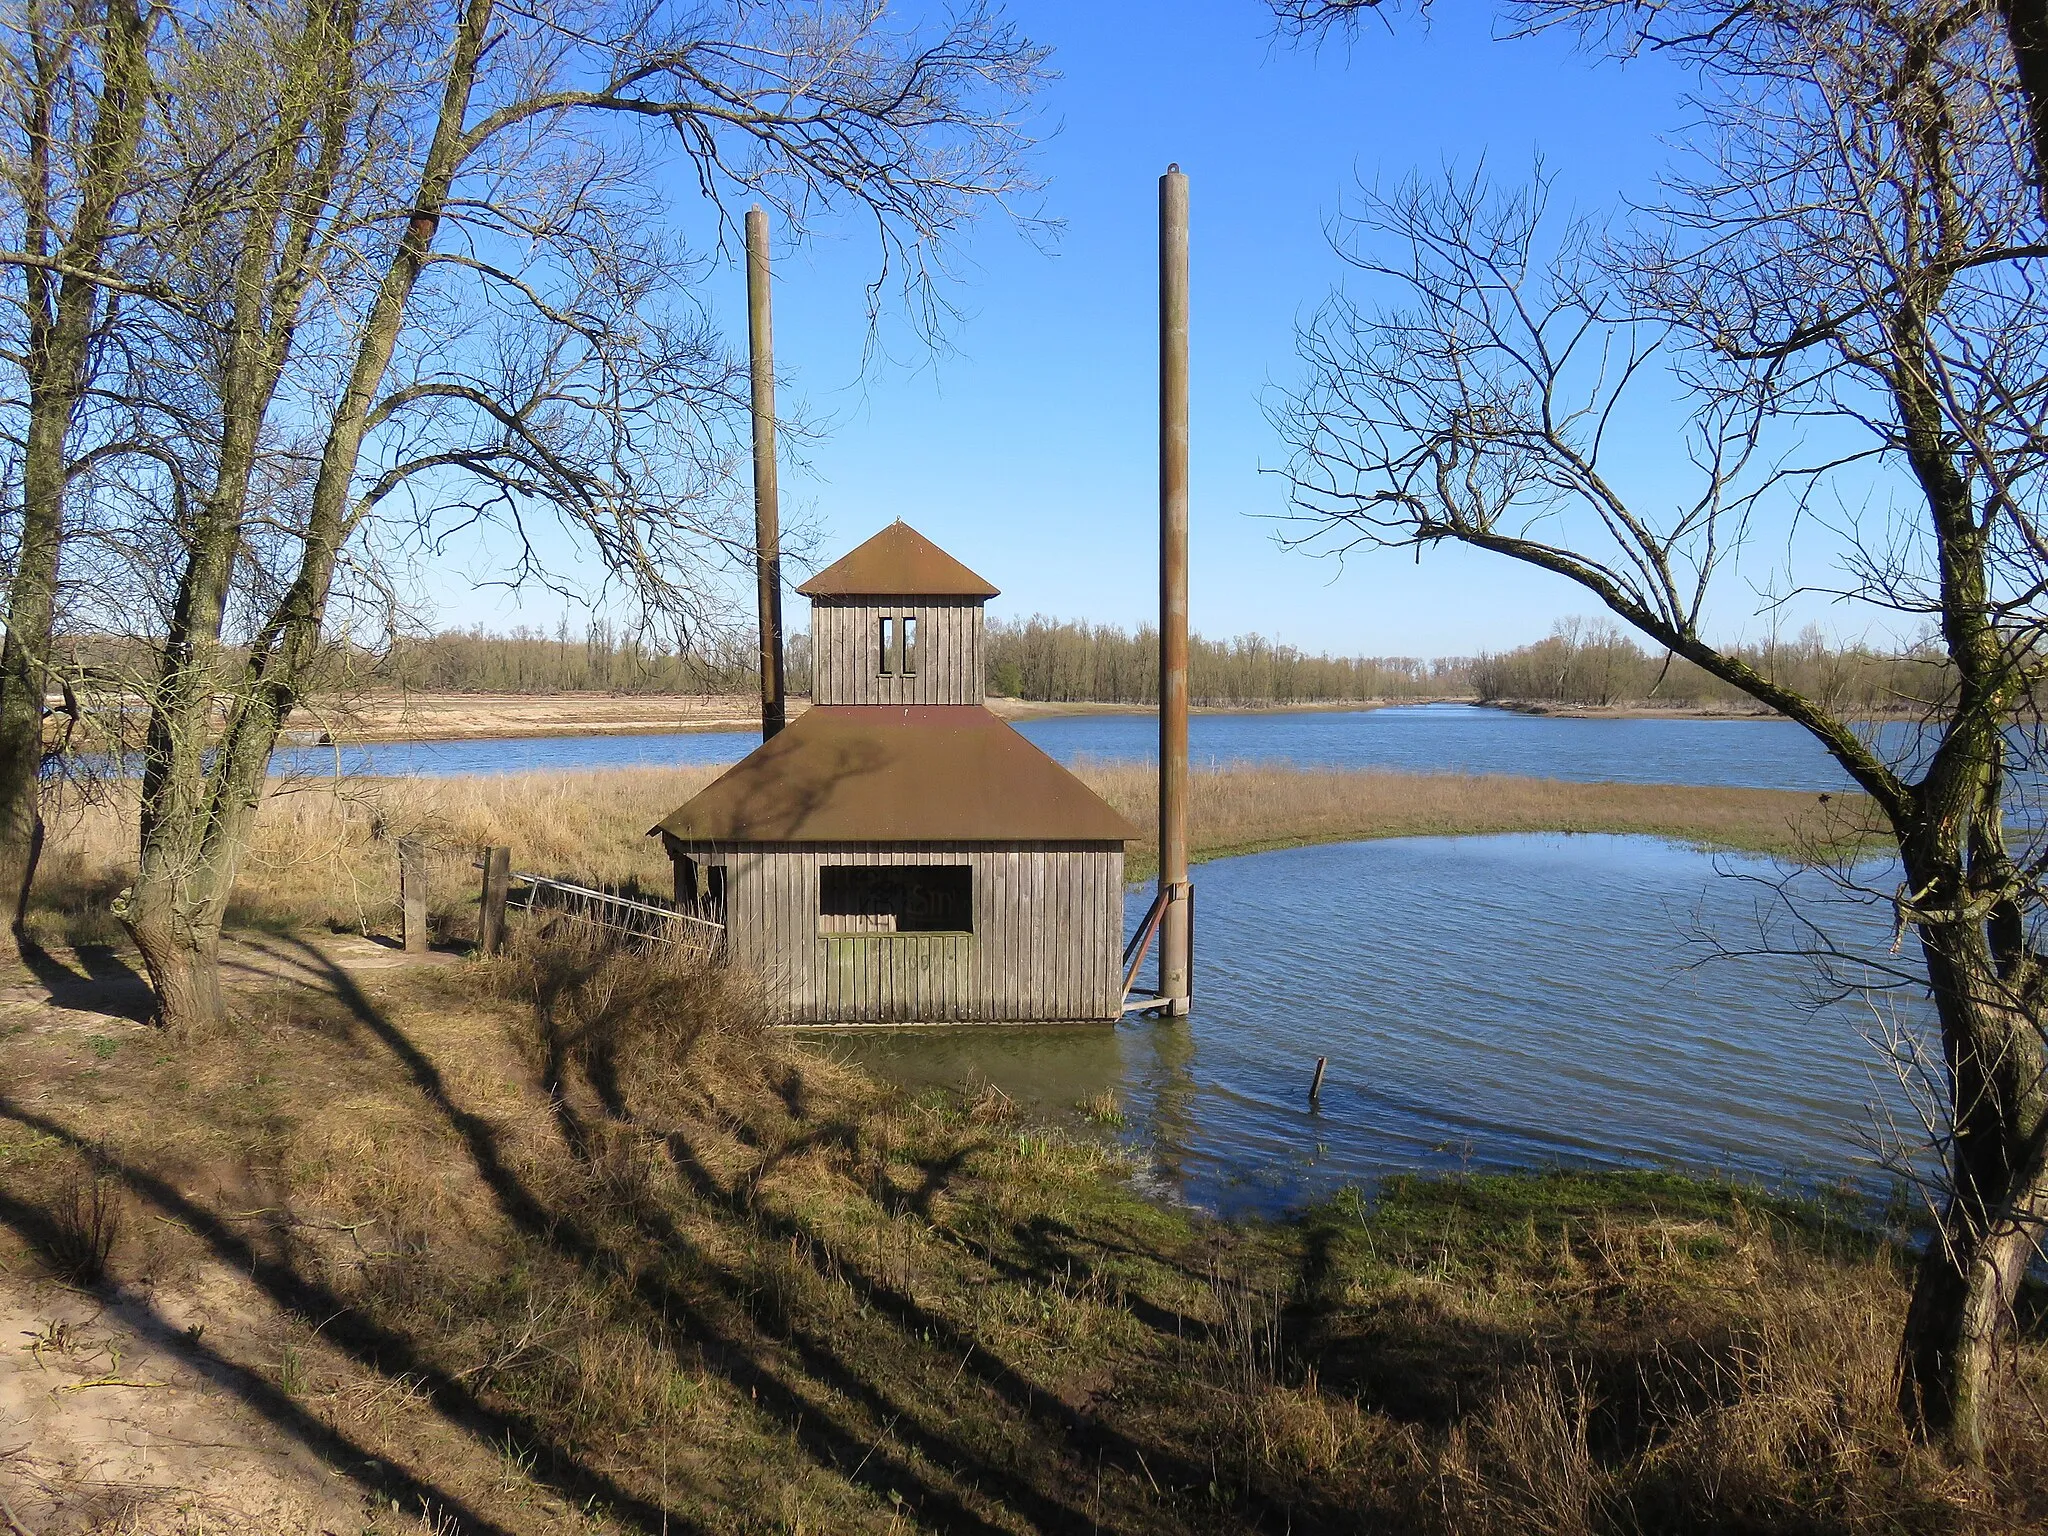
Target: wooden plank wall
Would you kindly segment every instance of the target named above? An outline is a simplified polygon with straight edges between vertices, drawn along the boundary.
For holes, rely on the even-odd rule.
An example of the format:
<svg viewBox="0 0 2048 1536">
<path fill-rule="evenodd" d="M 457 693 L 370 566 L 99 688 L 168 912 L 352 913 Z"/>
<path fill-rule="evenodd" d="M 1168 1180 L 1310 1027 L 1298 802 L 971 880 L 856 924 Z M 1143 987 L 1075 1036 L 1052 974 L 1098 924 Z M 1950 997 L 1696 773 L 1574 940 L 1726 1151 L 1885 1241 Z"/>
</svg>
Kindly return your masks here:
<svg viewBox="0 0 2048 1536">
<path fill-rule="evenodd" d="M 725 864 L 728 960 L 762 978 L 780 1022 L 1007 1022 L 1116 1019 L 1122 1006 L 1120 956 L 1124 930 L 1123 848 L 1101 843 L 741 845 L 694 843 L 683 850 L 703 862 Z M 975 933 L 826 936 L 818 934 L 819 869 L 828 864 L 971 865 Z"/>
<path fill-rule="evenodd" d="M 981 600 L 920 598 L 812 600 L 813 703 L 821 704 L 981 704 L 984 700 L 985 643 Z M 919 659 L 916 674 L 883 676 L 879 670 L 879 622 L 884 617 L 917 619 Z"/>
</svg>

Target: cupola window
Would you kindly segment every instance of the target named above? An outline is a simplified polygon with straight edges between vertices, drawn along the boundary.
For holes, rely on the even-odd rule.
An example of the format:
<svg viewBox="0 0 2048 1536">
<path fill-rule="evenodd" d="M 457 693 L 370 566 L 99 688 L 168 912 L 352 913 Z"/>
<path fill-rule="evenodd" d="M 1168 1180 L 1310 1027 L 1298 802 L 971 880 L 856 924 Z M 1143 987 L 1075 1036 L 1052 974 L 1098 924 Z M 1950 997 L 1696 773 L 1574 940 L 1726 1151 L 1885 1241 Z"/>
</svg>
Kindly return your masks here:
<svg viewBox="0 0 2048 1536">
<path fill-rule="evenodd" d="M 918 670 L 918 621 L 915 616 L 892 616 L 878 618 L 878 673 L 882 676 L 914 676 Z"/>
</svg>

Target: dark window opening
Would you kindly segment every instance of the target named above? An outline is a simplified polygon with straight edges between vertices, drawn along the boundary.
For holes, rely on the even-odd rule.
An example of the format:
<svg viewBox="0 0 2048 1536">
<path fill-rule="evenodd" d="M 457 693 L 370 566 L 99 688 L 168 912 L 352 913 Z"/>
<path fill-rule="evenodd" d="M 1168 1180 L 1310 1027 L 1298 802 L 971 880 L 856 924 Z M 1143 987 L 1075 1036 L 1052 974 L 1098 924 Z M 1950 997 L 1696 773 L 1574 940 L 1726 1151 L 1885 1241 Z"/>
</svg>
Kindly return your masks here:
<svg viewBox="0 0 2048 1536">
<path fill-rule="evenodd" d="M 918 620 L 914 617 L 905 616 L 900 622 L 902 650 L 900 671 L 906 676 L 915 674 L 918 669 L 917 643 L 918 639 Z"/>
<path fill-rule="evenodd" d="M 675 904 L 681 910 L 720 921 L 724 919 L 726 868 L 722 865 L 702 863 L 688 856 L 679 856 L 675 863 Z"/>
<path fill-rule="evenodd" d="M 972 933 L 972 869 L 965 866 L 828 866 L 820 870 L 819 932 L 833 935 L 932 932 Z"/>
<path fill-rule="evenodd" d="M 889 675 L 893 673 L 894 622 L 892 618 L 884 617 L 879 620 L 880 655 L 879 672 L 883 675 Z"/>
</svg>

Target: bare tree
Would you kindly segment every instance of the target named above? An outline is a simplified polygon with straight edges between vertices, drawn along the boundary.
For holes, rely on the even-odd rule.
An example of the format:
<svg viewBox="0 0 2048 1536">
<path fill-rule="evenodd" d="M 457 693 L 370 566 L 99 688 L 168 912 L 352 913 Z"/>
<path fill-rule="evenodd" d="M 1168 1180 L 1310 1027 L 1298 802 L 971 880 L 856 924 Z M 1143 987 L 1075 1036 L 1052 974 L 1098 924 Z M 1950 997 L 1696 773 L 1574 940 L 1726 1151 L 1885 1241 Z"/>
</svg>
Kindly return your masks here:
<svg viewBox="0 0 2048 1536">
<path fill-rule="evenodd" d="M 83 443 L 82 421 L 110 303 L 126 287 L 108 268 L 133 231 L 124 222 L 149 117 L 153 16 L 132 0 L 68 3 L 26 0 L 0 33 L 0 216 L 13 249 L 0 251 L 0 294 L 19 317 L 0 353 L 17 382 L 0 403 L 11 460 L 5 517 L 12 540 L 4 640 L 0 640 L 0 900 L 19 935 L 43 837 L 39 782 L 44 759 L 44 703 L 51 681 L 51 649 L 67 511 L 75 481 L 106 448 Z"/>
<path fill-rule="evenodd" d="M 1335 296 L 1302 334 L 1309 383 L 1285 408 L 1296 506 L 1323 547 L 1471 545 L 1562 575 L 1646 637 L 1806 728 L 1867 794 L 1904 867 L 1891 905 L 1918 945 L 1947 1068 L 1946 1197 L 1916 1280 L 1901 1347 L 1901 1412 L 1966 1462 L 1983 1459 L 1998 1344 L 2048 1219 L 2048 960 L 2039 949 L 2048 854 L 2037 825 L 2007 820 L 2015 780 L 2044 766 L 2035 732 L 2016 729 L 2041 680 L 2048 569 L 2040 474 L 2048 462 L 2048 336 L 2037 296 L 2044 254 L 2029 54 L 2012 39 L 2038 25 L 1996 5 L 1935 0 L 1662 6 L 1559 1 L 1515 12 L 1529 26 L 1570 21 L 1611 48 L 1670 47 L 1699 71 L 1697 161 L 1621 236 L 1556 213 L 1545 176 L 1517 191 L 1458 176 L 1371 196 L 1340 225 L 1339 246 L 1371 297 Z M 1846 551 L 1837 598 L 1939 633 L 1942 664 L 1914 752 L 1893 761 L 1833 705 L 1707 638 L 1702 614 L 1715 583 L 1763 516 L 1828 518 Z M 1695 478 L 1682 498 L 1631 493 L 1615 440 L 1657 422 Z"/>
<path fill-rule="evenodd" d="M 821 218 L 863 217 L 881 252 L 872 303 L 896 280 L 918 325 L 944 322 L 939 258 L 961 224 L 1028 191 L 1024 114 L 1043 56 L 984 6 L 971 4 L 931 36 L 896 28 L 879 0 L 803 5 L 587 0 L 514 8 L 493 0 L 320 0 L 245 8 L 195 21 L 160 91 L 180 214 L 148 255 L 152 281 L 177 297 L 152 309 L 116 395 L 145 443 L 119 496 L 134 518 L 126 574 L 103 589 L 157 634 L 160 662 L 148 678 L 139 875 L 124 908 L 169 1027 L 204 1032 L 224 1017 L 216 962 L 222 922 L 279 732 L 304 693 L 337 623 L 390 609 L 393 562 L 429 561 L 457 534 L 484 542 L 504 582 L 559 584 L 562 534 L 682 642 L 723 618 L 721 571 L 747 556 L 743 502 L 732 495 L 741 374 L 687 292 L 696 261 L 669 228 L 681 215 L 668 182 L 694 193 L 698 224 L 721 230 L 720 199 L 740 190 L 773 202 L 798 234 Z"/>
</svg>

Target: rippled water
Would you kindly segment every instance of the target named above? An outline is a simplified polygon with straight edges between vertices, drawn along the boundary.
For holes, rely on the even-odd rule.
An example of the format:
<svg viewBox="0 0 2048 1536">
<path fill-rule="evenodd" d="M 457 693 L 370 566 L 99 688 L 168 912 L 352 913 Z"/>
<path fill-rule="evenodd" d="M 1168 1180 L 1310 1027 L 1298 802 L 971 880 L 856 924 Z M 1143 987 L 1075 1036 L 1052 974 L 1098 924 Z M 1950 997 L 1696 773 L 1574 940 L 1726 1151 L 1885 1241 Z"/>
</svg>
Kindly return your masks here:
<svg viewBox="0 0 2048 1536">
<path fill-rule="evenodd" d="M 1263 760 L 1319 767 L 1473 771 L 1577 780 L 1828 790 L 1846 787 L 1848 779 L 1801 727 L 1778 720 L 1578 719 L 1533 716 L 1476 706 L 1431 705 L 1359 711 L 1195 715 L 1190 724 L 1190 752 L 1196 765 Z M 622 736 L 547 737 L 389 744 L 366 748 L 293 748 L 276 754 L 277 771 L 406 775 L 455 776 L 560 769 L 736 762 L 758 743 L 755 733 L 721 731 Z M 1018 728 L 1059 760 L 1100 759 L 1148 761 L 1154 757 L 1158 728 L 1152 716 L 1094 714 L 1027 721 Z M 1907 740 L 1907 726 L 1879 726 L 1880 745 L 1891 750 Z"/>
<path fill-rule="evenodd" d="M 1816 1003 L 1816 973 L 1800 958 L 1710 960 L 1703 930 L 1729 946 L 1754 945 L 1781 872 L 1766 861 L 1715 856 L 1641 837 L 1539 835 L 1409 839 L 1309 848 L 1220 861 L 1198 867 L 1197 999 L 1193 1018 L 1100 1029 L 846 1032 L 825 1036 L 828 1046 L 910 1086 L 956 1086 L 987 1080 L 1037 1108 L 1071 1115 L 1077 1102 L 1112 1087 L 1125 1099 L 1129 1140 L 1150 1153 L 1163 1180 L 1188 1201 L 1224 1210 L 1271 1209 L 1396 1171 L 1519 1168 L 1550 1163 L 1672 1165 L 1808 1184 L 1848 1179 L 1881 1190 L 1866 1148 L 1876 1103 L 1906 1113 L 1869 1040 L 1867 1007 Z M 1881 949 L 1889 938 L 1881 913 L 1832 903 L 1822 919 L 1841 944 Z M 1315 1056 L 1331 1058 L 1318 1110 L 1306 1101 Z M 1135 924 L 1150 893 L 1135 891 L 1128 908 Z"/>
<path fill-rule="evenodd" d="M 1194 716 L 1190 730 L 1190 757 L 1199 766 L 1241 761 L 1280 761 L 1303 766 L 1498 773 L 1570 780 L 1832 790 L 1848 786 L 1847 777 L 1803 728 L 1781 720 L 1585 719 L 1537 716 L 1469 705 L 1428 705 L 1363 711 Z M 1152 761 L 1156 757 L 1157 721 L 1145 716 L 1078 716 L 1037 720 L 1022 728 L 1042 748 L 1065 761 L 1089 757 Z M 1882 726 L 1883 745 L 1891 746 L 1899 728 Z"/>
</svg>

